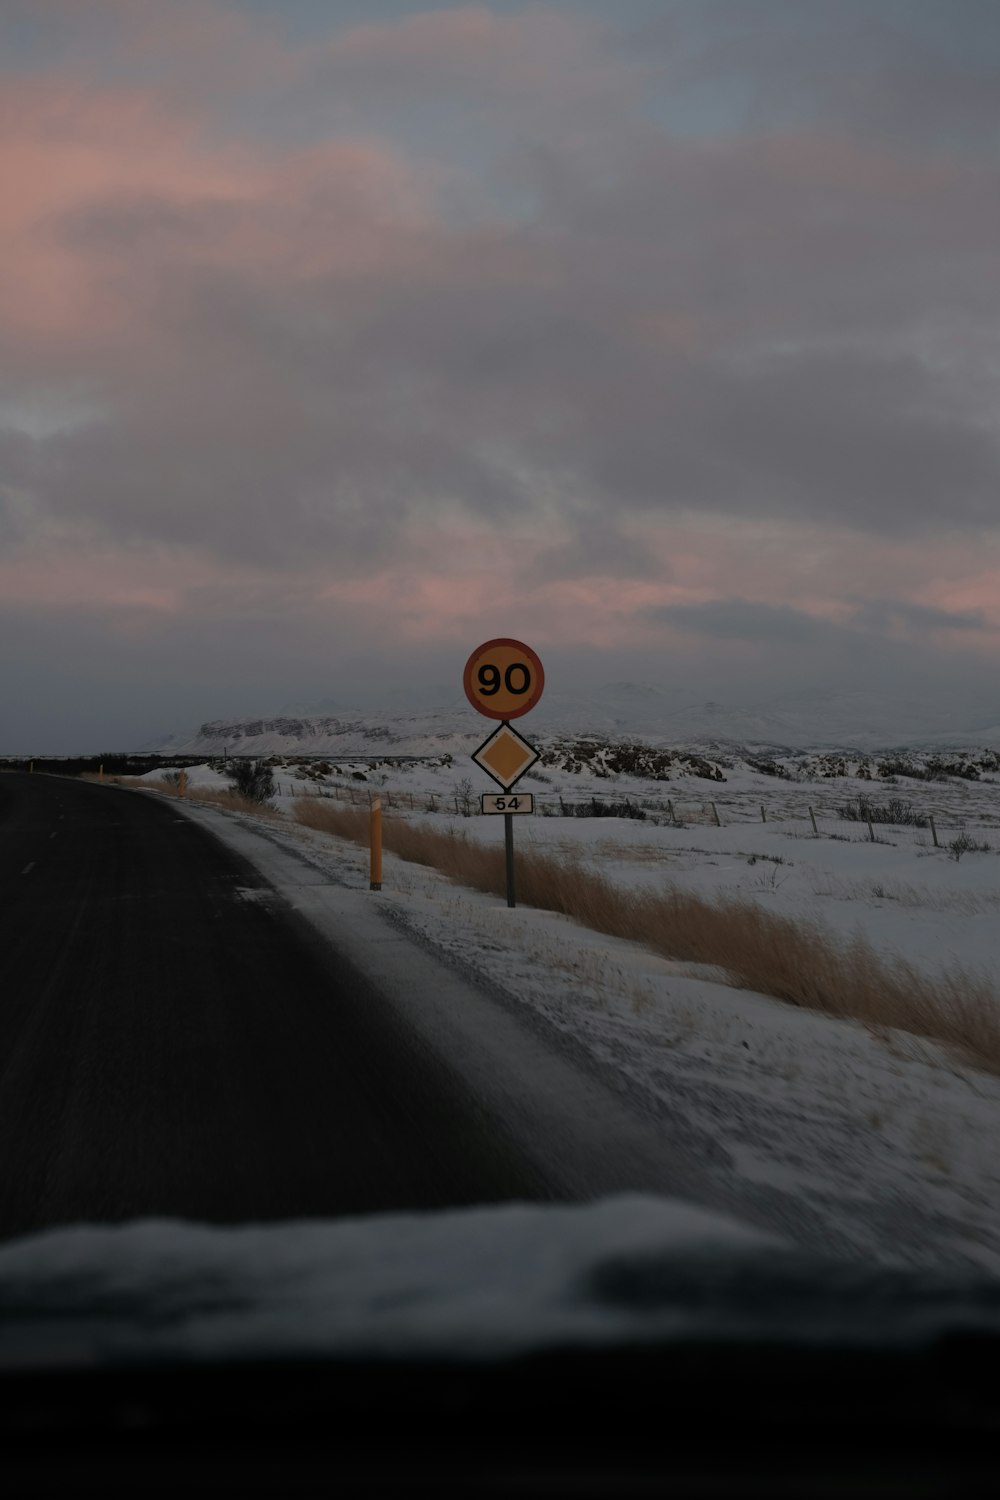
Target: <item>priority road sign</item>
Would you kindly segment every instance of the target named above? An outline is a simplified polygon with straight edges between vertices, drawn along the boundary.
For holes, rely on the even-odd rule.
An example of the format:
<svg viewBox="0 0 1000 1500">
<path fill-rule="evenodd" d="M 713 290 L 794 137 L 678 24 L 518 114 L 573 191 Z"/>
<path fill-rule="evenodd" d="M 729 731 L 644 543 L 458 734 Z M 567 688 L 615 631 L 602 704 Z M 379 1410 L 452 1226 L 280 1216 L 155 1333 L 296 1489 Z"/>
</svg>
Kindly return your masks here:
<svg viewBox="0 0 1000 1500">
<path fill-rule="evenodd" d="M 504 723 L 488 736 L 471 757 L 505 792 L 509 792 L 512 787 L 539 758 L 539 751 L 509 725 Z"/>
<path fill-rule="evenodd" d="M 463 682 L 466 695 L 474 708 L 485 716 L 500 720 L 511 720 L 528 712 L 539 702 L 544 686 L 544 671 L 537 653 L 524 643 L 512 638 L 495 638 L 479 646 L 469 657 L 465 667 Z"/>
</svg>

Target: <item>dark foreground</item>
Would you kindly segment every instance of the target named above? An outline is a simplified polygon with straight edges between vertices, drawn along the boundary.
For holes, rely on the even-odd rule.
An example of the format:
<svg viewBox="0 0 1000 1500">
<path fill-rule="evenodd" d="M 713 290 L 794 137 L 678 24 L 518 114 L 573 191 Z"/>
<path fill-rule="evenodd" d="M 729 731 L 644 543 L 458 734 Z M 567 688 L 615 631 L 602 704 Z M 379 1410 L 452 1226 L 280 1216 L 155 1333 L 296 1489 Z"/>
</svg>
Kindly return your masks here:
<svg viewBox="0 0 1000 1500">
<path fill-rule="evenodd" d="M 503 1364 L 245 1364 L 120 1372 L 42 1372 L 0 1379 L 0 1426 L 9 1494 L 173 1494 L 184 1485 L 214 1494 L 495 1497 L 547 1500 L 551 1497 L 755 1497 L 760 1500 L 848 1497 L 923 1500 L 995 1495 L 1000 1472 L 995 1439 L 999 1415 L 994 1383 L 983 1377 L 996 1349 L 960 1338 L 912 1353 L 779 1348 L 769 1344 L 677 1346 L 552 1354 Z"/>
</svg>

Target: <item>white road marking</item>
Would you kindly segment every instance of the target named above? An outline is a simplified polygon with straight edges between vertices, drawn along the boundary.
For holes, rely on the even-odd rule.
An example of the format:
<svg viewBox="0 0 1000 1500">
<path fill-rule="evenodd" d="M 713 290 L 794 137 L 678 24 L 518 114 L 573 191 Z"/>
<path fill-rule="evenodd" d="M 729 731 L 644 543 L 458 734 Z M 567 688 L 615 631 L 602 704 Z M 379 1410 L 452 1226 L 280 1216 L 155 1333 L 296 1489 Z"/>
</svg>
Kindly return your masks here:
<svg viewBox="0 0 1000 1500">
<path fill-rule="evenodd" d="M 21 873 L 26 876 L 35 866 L 35 862 L 31 862 L 25 866 Z"/>
</svg>

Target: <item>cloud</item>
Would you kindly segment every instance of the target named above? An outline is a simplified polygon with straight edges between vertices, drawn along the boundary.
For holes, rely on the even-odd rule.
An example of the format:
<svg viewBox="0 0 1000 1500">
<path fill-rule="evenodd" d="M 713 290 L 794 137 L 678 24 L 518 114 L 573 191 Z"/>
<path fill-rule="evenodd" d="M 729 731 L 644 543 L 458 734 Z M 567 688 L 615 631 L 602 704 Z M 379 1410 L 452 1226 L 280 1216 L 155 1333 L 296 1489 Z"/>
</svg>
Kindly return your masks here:
<svg viewBox="0 0 1000 1500">
<path fill-rule="evenodd" d="M 649 611 L 650 618 L 681 631 L 716 639 L 770 644 L 779 643 L 784 646 L 809 646 L 829 639 L 839 632 L 839 627 L 827 620 L 820 619 L 801 610 L 740 599 L 712 600 L 694 605 L 660 605 Z"/>
<path fill-rule="evenodd" d="M 216 141 L 149 93 L 28 88 L 16 111 L 14 165 L 30 188 L 9 211 L 19 258 L 6 313 L 33 361 L 89 370 L 113 409 L 106 422 L 52 441 L 40 503 L 140 536 L 276 558 L 321 546 L 355 566 L 377 551 L 377 516 L 417 523 L 427 507 L 458 504 L 474 515 L 524 514 L 538 491 L 574 494 L 572 513 L 584 529 L 613 509 L 846 520 L 861 530 L 990 524 L 1000 464 L 995 433 L 980 418 L 990 382 L 936 358 L 927 316 L 936 311 L 951 346 L 993 295 L 993 255 L 1000 219 L 979 169 L 916 162 L 821 136 L 705 143 L 612 130 L 595 160 L 558 136 L 521 154 L 517 173 L 533 205 L 530 215 L 457 224 L 436 201 L 434 175 L 383 142 L 345 139 L 256 151 Z M 318 51 L 426 93 L 436 76 L 557 93 L 567 83 L 549 53 L 601 57 L 600 34 L 568 18 L 467 7 L 349 31 Z"/>
<path fill-rule="evenodd" d="M 36 11 L 68 38 L 57 63 L 7 80 L 0 112 L 0 166 L 13 188 L 0 199 L 8 272 L 0 285 L 0 327 L 8 357 L 0 374 L 0 530 L 6 582 L 27 609 L 32 595 L 170 625 L 190 612 L 216 625 L 251 608 L 428 642 L 475 629 L 478 609 L 533 619 L 550 640 L 654 649 L 667 627 L 687 642 L 823 652 L 866 637 L 966 640 L 970 652 L 991 637 L 996 581 L 1000 343 L 994 316 L 1000 212 L 992 164 L 957 125 L 944 151 L 902 128 L 922 88 L 941 138 L 972 56 L 876 45 L 877 68 L 892 66 L 893 129 L 878 127 L 866 61 L 853 115 L 848 43 L 874 35 L 858 9 L 834 27 L 828 90 L 810 111 L 806 97 L 828 34 L 784 26 L 790 8 L 764 5 L 753 38 L 735 9 L 671 7 L 670 31 L 630 51 L 624 22 L 565 9 L 453 6 L 332 32 L 303 47 L 234 6 L 94 3 L 89 31 L 55 0 Z M 692 91 L 736 68 L 755 95 L 770 88 L 790 57 L 789 107 L 759 130 L 669 129 L 657 111 L 663 76 Z M 447 137 L 426 130 L 428 110 L 448 123 Z"/>
<path fill-rule="evenodd" d="M 999 626 L 990 624 L 982 611 L 951 611 L 903 600 L 867 599 L 832 612 L 814 613 L 798 608 L 739 598 L 724 598 L 693 604 L 660 604 L 645 611 L 649 619 L 685 633 L 711 640 L 734 641 L 793 650 L 835 646 L 850 652 L 860 649 L 861 639 L 926 641 L 943 633 L 988 634 L 990 647 L 995 644 Z"/>
<path fill-rule="evenodd" d="M 953 611 L 902 600 L 870 600 L 859 603 L 853 618 L 858 626 L 885 634 L 896 634 L 901 632 L 910 637 L 917 637 L 939 631 L 981 634 L 988 631 L 993 634 L 996 628 L 988 620 L 983 610 Z"/>
<path fill-rule="evenodd" d="M 644 544 L 642 538 L 625 534 L 610 515 L 596 515 L 585 520 L 573 530 L 569 540 L 532 548 L 525 560 L 526 572 L 542 588 L 554 579 L 567 580 L 597 577 L 646 580 L 658 580 L 661 584 L 673 581 L 676 572 L 669 563 Z"/>
<path fill-rule="evenodd" d="M 963 413 L 947 385 L 913 357 L 888 358 L 861 350 L 826 352 L 803 350 L 739 362 L 704 361 L 671 370 L 667 387 L 660 381 L 661 421 L 649 409 L 632 405 L 616 428 L 608 423 L 585 442 L 599 482 L 633 494 L 636 500 L 669 508 L 671 502 L 724 512 L 845 522 L 862 531 L 927 530 L 993 523 L 1000 472 L 1000 447 L 996 435 Z"/>
<path fill-rule="evenodd" d="M 996 143 L 1000 127 L 1000 100 L 995 84 L 1000 55 L 1000 18 L 993 0 L 950 0 L 946 7 L 933 0 L 838 0 L 834 7 L 825 0 L 754 0 L 677 0 L 636 27 L 628 40 L 647 60 L 656 55 L 675 92 L 703 95 L 726 85 L 739 104 L 739 124 L 762 132 L 817 125 L 868 140 L 890 141 L 905 150 L 981 150 Z"/>
<path fill-rule="evenodd" d="M 0 40 L 8 57 L 42 58 L 49 71 L 71 73 L 105 87 L 126 75 L 135 87 L 161 89 L 175 103 L 206 103 L 293 84 L 300 73 L 300 56 L 282 38 L 279 27 L 267 26 L 240 5 L 214 0 L 89 0 L 84 5 L 78 0 L 5 0 L 0 21 Z"/>
<path fill-rule="evenodd" d="M 584 12 L 572 15 L 539 7 L 504 13 L 499 7 L 475 4 L 435 8 L 399 20 L 355 26 L 333 37 L 327 45 L 313 52 L 309 71 L 355 100 L 396 103 L 402 95 L 423 101 L 443 92 L 478 107 L 488 100 L 510 103 L 516 96 L 533 108 L 546 99 L 571 97 L 592 105 L 598 98 L 621 89 L 622 70 L 604 25 Z"/>
</svg>

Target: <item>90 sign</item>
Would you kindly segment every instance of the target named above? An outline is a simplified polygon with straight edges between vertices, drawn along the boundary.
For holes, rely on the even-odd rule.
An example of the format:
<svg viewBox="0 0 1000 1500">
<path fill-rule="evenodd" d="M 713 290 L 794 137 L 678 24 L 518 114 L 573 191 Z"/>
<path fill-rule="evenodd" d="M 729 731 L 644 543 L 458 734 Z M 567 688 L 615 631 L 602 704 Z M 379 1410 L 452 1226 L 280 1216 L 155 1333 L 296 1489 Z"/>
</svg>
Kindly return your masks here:
<svg viewBox="0 0 1000 1500">
<path fill-rule="evenodd" d="M 474 708 L 487 717 L 500 720 L 514 719 L 530 711 L 540 699 L 544 685 L 544 673 L 540 659 L 530 647 L 512 638 L 496 638 L 478 647 L 469 657 L 464 671 L 464 687 L 466 695 Z"/>
</svg>

